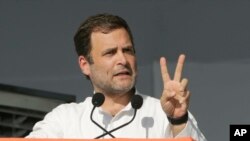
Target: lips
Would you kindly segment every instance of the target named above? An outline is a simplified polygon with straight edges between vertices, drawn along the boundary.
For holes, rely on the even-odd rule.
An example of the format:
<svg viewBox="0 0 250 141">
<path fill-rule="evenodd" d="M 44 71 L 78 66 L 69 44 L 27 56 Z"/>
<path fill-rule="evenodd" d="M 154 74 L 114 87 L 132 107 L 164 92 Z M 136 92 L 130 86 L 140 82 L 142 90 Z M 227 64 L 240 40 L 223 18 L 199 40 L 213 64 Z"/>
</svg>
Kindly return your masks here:
<svg viewBox="0 0 250 141">
<path fill-rule="evenodd" d="M 127 70 L 123 70 L 123 71 L 116 72 L 114 75 L 114 76 L 125 75 L 131 75 L 131 72 Z"/>
</svg>

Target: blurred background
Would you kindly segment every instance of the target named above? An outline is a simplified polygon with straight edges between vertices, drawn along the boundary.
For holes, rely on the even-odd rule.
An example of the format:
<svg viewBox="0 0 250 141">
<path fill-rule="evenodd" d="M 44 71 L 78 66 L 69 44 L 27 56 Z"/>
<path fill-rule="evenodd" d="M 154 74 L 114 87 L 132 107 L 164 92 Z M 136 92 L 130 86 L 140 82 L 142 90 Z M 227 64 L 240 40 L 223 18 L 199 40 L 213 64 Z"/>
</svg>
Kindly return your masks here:
<svg viewBox="0 0 250 141">
<path fill-rule="evenodd" d="M 189 79 L 189 87 L 192 93 L 190 105 L 190 111 L 194 114 L 203 133 L 209 140 L 229 140 L 229 124 L 250 124 L 249 100 L 250 96 L 249 90 L 250 82 L 249 77 L 250 67 L 250 20 L 249 16 L 250 10 L 250 0 L 160 0 L 156 1 L 150 0 L 128 0 L 124 1 L 110 0 L 101 1 L 97 0 L 35 0 L 0 0 L 0 83 L 2 84 L 49 92 L 44 95 L 57 94 L 75 96 L 77 102 L 81 102 L 88 96 L 92 96 L 93 91 L 90 83 L 81 72 L 78 66 L 78 59 L 74 49 L 73 37 L 78 27 L 88 16 L 100 13 L 111 13 L 123 17 L 129 24 L 134 36 L 139 68 L 139 74 L 136 88 L 141 92 L 159 98 L 162 90 L 162 83 L 159 66 L 159 58 L 164 55 L 169 63 L 169 69 L 173 74 L 175 67 L 176 61 L 180 53 L 185 53 L 187 57 L 183 75 Z"/>
</svg>

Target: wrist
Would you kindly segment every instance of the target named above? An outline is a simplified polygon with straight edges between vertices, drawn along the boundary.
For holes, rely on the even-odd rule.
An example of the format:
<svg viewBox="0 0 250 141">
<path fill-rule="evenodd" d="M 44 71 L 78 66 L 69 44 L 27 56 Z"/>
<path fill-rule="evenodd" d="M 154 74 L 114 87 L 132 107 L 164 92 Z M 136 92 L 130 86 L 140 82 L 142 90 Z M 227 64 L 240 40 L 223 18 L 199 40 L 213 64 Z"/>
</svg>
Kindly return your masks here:
<svg viewBox="0 0 250 141">
<path fill-rule="evenodd" d="M 188 119 L 188 112 L 186 112 L 183 116 L 176 118 L 172 118 L 174 117 L 167 116 L 169 122 L 173 125 L 180 125 L 186 123 L 187 123 Z"/>
</svg>

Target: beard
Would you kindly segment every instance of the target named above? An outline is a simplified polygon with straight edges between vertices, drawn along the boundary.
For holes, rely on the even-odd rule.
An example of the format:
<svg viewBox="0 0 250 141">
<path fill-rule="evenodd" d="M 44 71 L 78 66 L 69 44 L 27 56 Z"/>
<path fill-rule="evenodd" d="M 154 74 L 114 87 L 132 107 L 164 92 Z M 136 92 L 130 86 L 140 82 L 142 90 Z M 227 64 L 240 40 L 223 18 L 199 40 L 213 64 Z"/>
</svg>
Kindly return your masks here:
<svg viewBox="0 0 250 141">
<path fill-rule="evenodd" d="M 136 71 L 133 72 L 131 68 L 125 68 L 130 72 L 128 78 L 120 78 L 114 75 L 116 73 L 110 74 L 109 74 L 105 72 L 102 70 L 91 67 L 91 73 L 92 71 L 91 80 L 92 84 L 96 90 L 102 92 L 106 94 L 119 94 L 121 95 L 126 93 L 132 90 L 134 87 L 136 83 Z M 120 70 L 124 69 L 124 67 L 120 69 Z M 119 71 L 115 71 L 113 72 L 117 72 Z"/>
</svg>

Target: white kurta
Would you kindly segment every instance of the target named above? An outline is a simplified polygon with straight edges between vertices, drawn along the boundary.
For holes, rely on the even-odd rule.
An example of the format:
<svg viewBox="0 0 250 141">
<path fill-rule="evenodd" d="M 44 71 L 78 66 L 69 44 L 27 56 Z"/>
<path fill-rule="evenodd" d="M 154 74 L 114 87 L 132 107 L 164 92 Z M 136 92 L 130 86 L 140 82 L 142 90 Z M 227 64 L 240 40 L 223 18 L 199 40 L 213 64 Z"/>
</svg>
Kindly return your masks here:
<svg viewBox="0 0 250 141">
<path fill-rule="evenodd" d="M 63 104 L 57 107 L 47 114 L 43 120 L 35 124 L 33 131 L 26 137 L 31 138 L 73 138 L 92 139 L 104 133 L 104 131 L 98 127 L 90 120 L 90 116 L 93 106 L 91 101 L 92 97 L 87 97 L 84 102 L 78 103 Z M 143 104 L 141 108 L 137 110 L 136 116 L 132 123 L 120 129 L 111 133 L 117 138 L 171 138 L 173 137 L 170 129 L 168 120 L 162 108 L 158 99 L 148 96 L 140 94 L 143 98 Z M 134 110 L 130 102 L 126 107 L 113 117 L 105 112 L 100 108 L 96 108 L 93 114 L 93 119 L 103 127 L 109 131 L 131 120 L 134 114 Z M 195 120 L 191 113 L 189 113 L 189 118 L 186 127 L 175 137 L 191 137 L 198 141 L 207 141 L 203 135 L 199 129 Z M 108 134 L 103 138 L 111 138 Z"/>
</svg>

